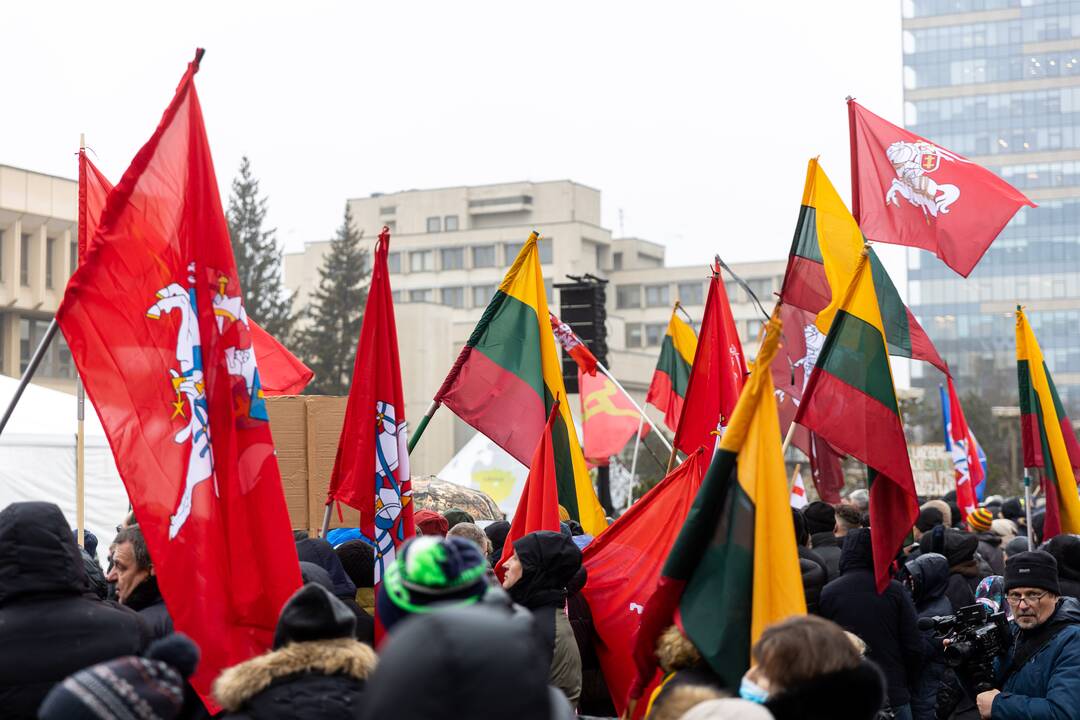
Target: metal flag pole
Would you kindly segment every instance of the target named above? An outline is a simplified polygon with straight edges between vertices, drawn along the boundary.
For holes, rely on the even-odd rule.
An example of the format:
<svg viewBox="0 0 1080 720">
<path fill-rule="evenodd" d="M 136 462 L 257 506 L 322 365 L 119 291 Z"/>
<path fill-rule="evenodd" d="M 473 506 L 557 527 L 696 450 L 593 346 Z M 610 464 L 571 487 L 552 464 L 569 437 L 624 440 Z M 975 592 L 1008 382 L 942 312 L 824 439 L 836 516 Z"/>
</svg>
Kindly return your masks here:
<svg viewBox="0 0 1080 720">
<path fill-rule="evenodd" d="M 1026 516 L 1027 534 L 1029 550 L 1035 550 L 1033 526 L 1032 522 L 1031 491 L 1031 477 L 1032 469 L 1026 468 L 1024 478 L 1025 512 Z"/>
<path fill-rule="evenodd" d="M 58 326 L 55 315 L 52 319 L 20 379 L 19 384 L 0 421 L 0 434 L 2 434 L 24 391 L 31 380 L 40 364 L 51 341 L 56 334 Z"/>
<path fill-rule="evenodd" d="M 333 505 L 333 501 L 326 504 L 320 535 L 318 536 L 325 539 L 327 535 L 331 518 L 331 514 Z"/>
<path fill-rule="evenodd" d="M 84 422 L 85 392 L 80 376 L 77 371 L 76 378 L 77 421 L 76 448 L 76 512 L 77 542 L 80 547 L 84 547 L 85 529 L 85 445 Z M 84 180 L 84 172 L 83 168 L 85 148 L 85 135 L 80 133 L 80 181 Z M 80 203 L 79 232 L 85 232 L 86 224 L 86 218 L 81 216 L 85 211 L 85 203 Z"/>
<path fill-rule="evenodd" d="M 638 412 L 640 417 L 644 418 L 645 414 L 644 410 L 633 398 L 604 365 L 598 361 L 597 367 L 616 387 L 621 392 L 626 396 L 629 401 Z M 650 423 L 650 428 L 654 430 L 666 448 L 672 452 L 672 445 L 661 432 Z"/>
</svg>

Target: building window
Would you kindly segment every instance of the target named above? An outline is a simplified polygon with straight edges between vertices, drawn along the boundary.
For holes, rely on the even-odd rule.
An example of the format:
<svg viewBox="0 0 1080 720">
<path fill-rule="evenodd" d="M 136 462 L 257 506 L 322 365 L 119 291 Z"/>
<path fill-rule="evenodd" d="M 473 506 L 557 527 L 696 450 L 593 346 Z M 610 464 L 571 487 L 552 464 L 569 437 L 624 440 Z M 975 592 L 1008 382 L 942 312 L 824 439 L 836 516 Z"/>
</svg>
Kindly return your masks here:
<svg viewBox="0 0 1080 720">
<path fill-rule="evenodd" d="M 433 293 L 432 289 L 411 289 L 409 292 L 409 302 L 412 303 L 431 302 Z"/>
<path fill-rule="evenodd" d="M 444 248 L 440 250 L 441 260 L 441 270 L 458 270 L 464 268 L 465 248 Z"/>
<path fill-rule="evenodd" d="M 441 231 L 441 218 L 436 216 L 437 217 L 428 217 L 426 222 L 427 224 L 427 233 L 437 233 Z"/>
<path fill-rule="evenodd" d="M 616 308 L 621 309 L 640 308 L 641 300 L 641 285 L 620 285 L 616 287 Z"/>
<path fill-rule="evenodd" d="M 481 285 L 472 287 L 472 306 L 475 308 L 485 308 L 490 302 L 495 294 L 497 286 L 492 284 L 490 285 Z"/>
<path fill-rule="evenodd" d="M 749 342 L 756 341 L 758 338 L 762 328 L 762 321 L 753 319 L 747 321 L 746 325 L 747 331 L 746 340 Z"/>
<path fill-rule="evenodd" d="M 392 301 L 395 303 L 405 303 L 405 296 L 403 291 L 399 290 L 393 290 L 391 293 Z"/>
<path fill-rule="evenodd" d="M 724 282 L 725 292 L 728 298 L 729 302 L 734 303 L 746 302 L 749 299 L 743 297 L 741 288 L 735 281 Z"/>
<path fill-rule="evenodd" d="M 441 304 L 455 308 L 463 308 L 465 297 L 465 287 L 446 287 L 441 289 Z"/>
<path fill-rule="evenodd" d="M 434 252 L 431 250 L 423 250 L 419 251 L 412 251 L 409 253 L 410 263 L 409 262 L 410 272 L 422 272 L 434 270 Z"/>
<path fill-rule="evenodd" d="M 646 345 L 650 347 L 659 346 L 666 332 L 666 325 L 662 324 L 651 323 L 645 325 L 645 335 Z"/>
<path fill-rule="evenodd" d="M 46 238 L 46 251 L 45 274 L 45 287 L 52 290 L 54 281 L 53 272 L 53 266 L 55 255 L 55 238 Z"/>
<path fill-rule="evenodd" d="M 52 341 L 47 349 L 37 372 L 38 376 L 53 378 L 74 378 L 74 368 L 70 352 L 62 336 L 58 334 Z M 25 371 L 33 354 L 36 350 L 48 327 L 50 321 L 43 319 L 33 319 L 24 317 L 19 319 L 20 325 L 20 373 Z"/>
<path fill-rule="evenodd" d="M 665 284 L 663 285 L 651 285 L 645 286 L 645 305 L 648 307 L 664 307 L 670 304 L 670 300 L 669 285 Z"/>
<path fill-rule="evenodd" d="M 553 280 L 550 278 L 545 278 L 544 281 L 546 299 L 550 309 L 554 304 L 554 299 Z"/>
<path fill-rule="evenodd" d="M 495 267 L 496 262 L 495 257 L 495 245 L 485 245 L 483 246 L 474 246 L 472 249 L 472 264 L 473 268 L 478 268 Z"/>
<path fill-rule="evenodd" d="M 73 274 L 78 265 L 78 244 L 76 241 L 72 241 L 69 246 L 70 272 L 69 274 Z"/>
<path fill-rule="evenodd" d="M 20 284 L 24 287 L 29 287 L 30 263 L 30 257 L 31 235 L 24 232 L 21 237 L 20 248 Z"/>
<path fill-rule="evenodd" d="M 504 243 L 504 265 L 511 265 L 520 253 L 525 244 L 518 242 L 510 242 L 508 243 Z"/>
<path fill-rule="evenodd" d="M 3 263 L 6 246 L 6 233 L 0 229 L 0 284 L 4 283 L 4 265 Z M 0 354 L 0 369 L 2 369 L 2 354 Z M 0 332 L 0 336 L 2 336 L 2 332 Z"/>
<path fill-rule="evenodd" d="M 613 270 L 617 271 L 622 269 L 623 265 L 623 252 L 615 252 L 612 257 L 613 259 Z"/>
<path fill-rule="evenodd" d="M 549 237 L 539 239 L 538 244 L 538 253 L 541 264 L 551 264 L 553 261 L 553 239 Z"/>
<path fill-rule="evenodd" d="M 704 304 L 704 284 L 700 281 L 695 282 L 684 282 L 678 284 L 678 299 L 682 304 L 691 306 Z"/>
<path fill-rule="evenodd" d="M 401 252 L 389 252 L 387 257 L 388 271 L 390 273 L 401 273 L 402 269 Z"/>
<path fill-rule="evenodd" d="M 387 216 L 396 214 L 396 206 L 382 206 L 379 210 L 380 216 Z"/>
<path fill-rule="evenodd" d="M 627 349 L 635 349 L 641 347 L 642 339 L 642 325 L 639 323 L 627 323 L 625 326 L 625 342 Z"/>
<path fill-rule="evenodd" d="M 773 291 L 773 278 L 754 278 L 747 281 L 747 285 L 760 302 L 768 302 Z"/>
<path fill-rule="evenodd" d="M 459 227 L 458 215 L 448 215 L 444 217 L 444 230 L 449 232 L 450 231 L 457 231 Z"/>
</svg>

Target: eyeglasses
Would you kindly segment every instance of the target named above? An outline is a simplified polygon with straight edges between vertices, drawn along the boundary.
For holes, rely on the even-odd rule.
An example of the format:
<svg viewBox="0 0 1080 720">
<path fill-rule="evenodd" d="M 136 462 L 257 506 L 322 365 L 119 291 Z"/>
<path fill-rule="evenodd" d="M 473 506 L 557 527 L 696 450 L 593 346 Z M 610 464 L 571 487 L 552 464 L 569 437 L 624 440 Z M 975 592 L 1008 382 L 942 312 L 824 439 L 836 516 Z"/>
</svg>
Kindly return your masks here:
<svg viewBox="0 0 1080 720">
<path fill-rule="evenodd" d="M 1007 601 L 1013 605 L 1017 605 L 1022 601 L 1029 605 L 1034 605 L 1041 601 L 1048 593 L 1044 591 L 1026 592 L 1025 593 L 1011 592 L 1006 595 Z"/>
</svg>

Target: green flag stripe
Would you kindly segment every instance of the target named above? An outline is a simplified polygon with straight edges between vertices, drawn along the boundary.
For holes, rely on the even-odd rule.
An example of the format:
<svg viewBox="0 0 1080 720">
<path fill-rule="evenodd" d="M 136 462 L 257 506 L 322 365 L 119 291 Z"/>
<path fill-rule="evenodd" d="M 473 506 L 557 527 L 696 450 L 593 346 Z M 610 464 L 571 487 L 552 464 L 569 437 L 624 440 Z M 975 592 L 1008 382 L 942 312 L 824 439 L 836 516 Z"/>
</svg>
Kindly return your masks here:
<svg viewBox="0 0 1080 720">
<path fill-rule="evenodd" d="M 816 208 L 809 206 L 801 206 L 792 247 L 792 254 L 820 263 L 824 262 L 819 245 L 816 227 Z"/>
<path fill-rule="evenodd" d="M 674 346 L 673 340 L 670 335 L 665 335 L 662 344 L 656 369 L 668 375 L 673 391 L 681 397 L 685 398 L 690 374 L 691 367 Z"/>
<path fill-rule="evenodd" d="M 886 349 L 880 331 L 872 325 L 840 309 L 834 320 L 818 360 L 817 367 L 876 400 L 895 413 L 899 415 Z"/>
<path fill-rule="evenodd" d="M 482 353 L 497 365 L 516 376 L 533 388 L 540 397 L 545 397 L 538 317 L 534 309 L 502 291 L 497 291 L 471 336 L 467 345 Z M 545 405 L 550 409 L 551 404 L 549 400 Z"/>
<path fill-rule="evenodd" d="M 912 348 L 907 309 L 886 270 L 874 251 L 870 248 L 869 255 L 871 271 L 890 354 L 911 358 Z"/>
<path fill-rule="evenodd" d="M 1031 381 L 1029 364 L 1027 360 L 1018 360 L 1017 365 L 1020 409 L 1022 415 L 1030 415 L 1034 410 L 1033 406 L 1035 402 L 1034 390 Z"/>
</svg>

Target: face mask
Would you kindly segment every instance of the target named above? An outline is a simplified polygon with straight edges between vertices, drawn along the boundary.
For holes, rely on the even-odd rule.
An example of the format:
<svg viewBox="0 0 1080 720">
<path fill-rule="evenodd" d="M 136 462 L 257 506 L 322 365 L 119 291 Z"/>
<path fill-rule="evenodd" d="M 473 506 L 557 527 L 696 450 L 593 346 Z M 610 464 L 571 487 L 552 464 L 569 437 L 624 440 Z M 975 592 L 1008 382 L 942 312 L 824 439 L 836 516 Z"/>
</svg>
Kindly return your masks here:
<svg viewBox="0 0 1080 720">
<path fill-rule="evenodd" d="M 769 693 L 764 689 L 748 677 L 744 676 L 741 681 L 740 685 L 739 694 L 742 699 L 759 704 L 763 704 L 767 701 Z"/>
</svg>

